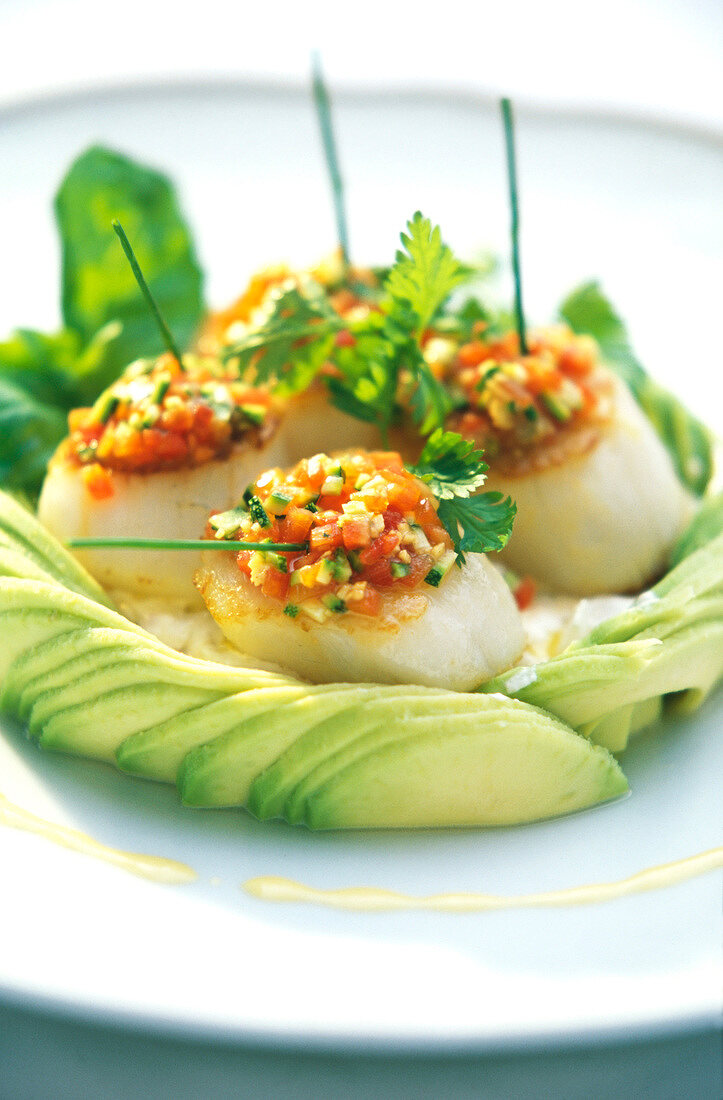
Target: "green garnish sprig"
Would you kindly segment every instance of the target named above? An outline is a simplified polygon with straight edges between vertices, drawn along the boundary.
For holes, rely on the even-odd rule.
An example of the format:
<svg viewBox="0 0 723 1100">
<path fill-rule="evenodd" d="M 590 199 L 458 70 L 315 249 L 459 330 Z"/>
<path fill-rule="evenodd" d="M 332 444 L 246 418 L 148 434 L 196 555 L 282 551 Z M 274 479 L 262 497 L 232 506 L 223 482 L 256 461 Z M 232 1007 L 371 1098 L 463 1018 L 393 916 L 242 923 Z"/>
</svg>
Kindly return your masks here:
<svg viewBox="0 0 723 1100">
<path fill-rule="evenodd" d="M 515 310 L 516 324 L 520 345 L 520 350 L 523 355 L 528 354 L 526 327 L 523 307 L 519 242 L 519 212 L 514 131 L 514 118 L 510 98 L 503 98 L 500 102 L 503 120 L 505 140 L 507 172 L 511 219 L 512 261 L 515 292 Z"/>
<path fill-rule="evenodd" d="M 332 362 L 339 374 L 325 379 L 334 405 L 349 415 L 377 425 L 384 436 L 397 413 L 397 397 L 401 378 L 407 380 L 412 414 L 423 435 L 441 426 L 453 406 L 452 397 L 425 362 L 422 346 L 425 331 L 434 322 L 454 289 L 470 274 L 442 240 L 439 228 L 417 211 L 408 223 L 393 265 L 387 274 L 378 307 L 361 321 L 349 322 L 338 316 L 322 293 L 304 294 L 297 288 L 280 295 L 266 324 L 228 349 L 225 358 L 237 358 L 241 367 L 253 365 L 258 381 L 268 382 L 285 395 L 305 390 L 324 364 Z M 343 329 L 353 337 L 340 346 L 335 337 Z"/>
<path fill-rule="evenodd" d="M 343 264 L 343 277 L 346 278 L 350 262 L 349 257 L 348 226 L 345 209 L 343 180 L 340 171 L 333 128 L 330 100 L 323 76 L 319 52 L 315 50 L 312 54 L 312 86 L 327 167 L 331 183 L 338 238 Z"/>
<path fill-rule="evenodd" d="M 437 516 L 451 538 L 459 565 L 465 564 L 465 553 L 483 553 L 501 550 L 508 542 L 517 508 L 509 497 L 505 498 L 498 492 L 476 492 L 485 483 L 488 467 L 483 458 L 483 453 L 457 433 L 437 429 L 428 439 L 417 463 L 406 468 L 427 484 L 439 503 Z"/>
<path fill-rule="evenodd" d="M 309 552 L 309 543 L 290 543 L 256 542 L 226 539 L 163 539 L 120 537 L 102 537 L 92 538 L 80 537 L 68 541 L 67 546 L 72 549 L 128 549 L 192 551 L 197 550 L 248 550 L 266 552 Z"/>
<path fill-rule="evenodd" d="M 183 370 L 183 360 L 168 326 L 165 321 L 143 275 L 132 247 L 118 219 L 113 219 L 111 223 L 114 231 L 118 237 L 138 285 L 158 326 L 162 339 L 167 349 Z"/>
</svg>

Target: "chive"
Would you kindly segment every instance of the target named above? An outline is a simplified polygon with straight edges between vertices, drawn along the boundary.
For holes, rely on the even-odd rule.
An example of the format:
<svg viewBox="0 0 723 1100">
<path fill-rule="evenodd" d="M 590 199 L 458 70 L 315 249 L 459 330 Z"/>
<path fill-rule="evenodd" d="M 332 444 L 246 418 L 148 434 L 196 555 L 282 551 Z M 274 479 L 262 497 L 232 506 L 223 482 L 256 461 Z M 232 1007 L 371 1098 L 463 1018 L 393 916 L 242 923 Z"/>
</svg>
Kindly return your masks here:
<svg viewBox="0 0 723 1100">
<path fill-rule="evenodd" d="M 505 138 L 508 184 L 511 214 L 512 260 L 515 288 L 515 307 L 516 321 L 521 353 L 524 355 L 528 354 L 528 349 L 522 298 L 519 246 L 519 219 L 514 132 L 514 122 L 511 101 L 507 98 L 502 98 L 500 104 L 502 113 Z"/>
<path fill-rule="evenodd" d="M 332 186 L 332 191 L 339 244 L 341 251 L 345 278 L 349 267 L 349 253 L 347 223 L 345 211 L 343 182 L 341 177 L 332 125 L 330 101 L 323 77 L 319 52 L 315 50 L 312 54 L 312 85 L 327 166 Z"/>
<path fill-rule="evenodd" d="M 248 550 L 265 552 L 270 551 L 286 552 L 291 551 L 309 552 L 309 543 L 261 543 L 248 541 L 200 539 L 190 540 L 157 539 L 124 537 L 98 537 L 96 538 L 77 538 L 69 540 L 66 545 L 70 548 L 139 549 L 156 550 Z"/>
<path fill-rule="evenodd" d="M 182 359 L 169 328 L 162 316 L 158 306 L 143 275 L 131 245 L 118 219 L 113 219 L 111 225 L 119 240 L 141 291 L 158 326 L 163 341 L 167 349 L 176 360 L 181 368 L 183 368 Z"/>
</svg>

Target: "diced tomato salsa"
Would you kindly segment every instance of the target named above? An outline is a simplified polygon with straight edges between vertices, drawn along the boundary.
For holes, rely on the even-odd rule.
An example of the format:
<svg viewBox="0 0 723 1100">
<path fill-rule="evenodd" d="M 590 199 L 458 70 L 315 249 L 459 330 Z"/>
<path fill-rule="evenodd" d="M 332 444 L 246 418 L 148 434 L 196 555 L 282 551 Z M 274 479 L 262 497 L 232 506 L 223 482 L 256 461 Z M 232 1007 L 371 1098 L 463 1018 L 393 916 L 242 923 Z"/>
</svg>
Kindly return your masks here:
<svg viewBox="0 0 723 1100">
<path fill-rule="evenodd" d="M 240 550 L 236 558 L 239 570 L 267 596 L 280 601 L 291 618 L 303 613 L 318 621 L 343 612 L 372 616 L 379 614 L 385 594 L 413 589 L 426 579 L 442 560 L 448 569 L 452 542 L 438 519 L 436 509 L 425 484 L 406 471 L 398 452 L 352 452 L 333 457 L 321 454 L 303 460 L 290 470 L 272 469 L 262 474 L 244 496 L 245 506 L 212 515 L 205 535 L 223 547 L 223 538 L 258 543 L 259 550 Z M 263 546 L 267 543 L 304 543 L 309 549 L 289 551 L 264 551 Z"/>
<path fill-rule="evenodd" d="M 154 361 L 142 361 L 131 365 L 118 381 L 100 396 L 93 407 L 74 409 L 69 416 L 70 436 L 67 453 L 82 466 L 106 471 L 147 472 L 197 466 L 228 454 L 234 443 L 244 438 L 261 443 L 272 426 L 274 403 L 267 389 L 251 387 L 220 365 L 216 360 L 185 356 L 183 370 L 172 355 L 167 354 Z M 89 490 L 96 497 L 100 480 L 86 477 Z"/>
<path fill-rule="evenodd" d="M 464 405 L 451 416 L 448 426 L 484 448 L 487 460 L 494 466 L 496 458 L 505 459 L 523 454 L 542 443 L 551 443 L 563 432 L 585 425 L 606 422 L 612 413 L 610 374 L 600 365 L 597 345 L 590 336 L 574 334 L 568 327 L 561 325 L 532 332 L 528 340 L 528 354 L 522 356 L 516 332 L 487 337 L 481 330 L 472 339 L 458 347 L 445 372 L 445 381 L 462 395 Z"/>
</svg>

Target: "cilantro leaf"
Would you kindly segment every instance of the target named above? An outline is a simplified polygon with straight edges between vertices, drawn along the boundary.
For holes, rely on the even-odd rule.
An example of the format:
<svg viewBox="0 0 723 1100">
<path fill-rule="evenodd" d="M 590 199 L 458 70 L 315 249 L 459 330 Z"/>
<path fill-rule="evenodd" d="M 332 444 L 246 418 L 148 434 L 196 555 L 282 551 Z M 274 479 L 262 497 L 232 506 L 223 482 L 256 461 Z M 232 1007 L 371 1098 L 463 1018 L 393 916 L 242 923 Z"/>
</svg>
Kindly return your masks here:
<svg viewBox="0 0 723 1100">
<path fill-rule="evenodd" d="M 502 550 L 508 541 L 517 507 L 509 497 L 503 499 L 500 492 L 486 492 L 472 497 L 444 499 L 439 503 L 438 515 L 443 525 L 450 535 L 460 564 L 464 564 L 466 552 L 482 553 Z"/>
<path fill-rule="evenodd" d="M 416 464 L 408 467 L 411 472 L 426 483 L 439 501 L 456 497 L 467 497 L 484 483 L 489 466 L 483 461 L 483 451 L 475 449 L 474 444 L 457 433 L 437 429 L 429 438 Z"/>
<path fill-rule="evenodd" d="M 699 496 L 703 495 L 711 479 L 713 470 L 713 443 L 710 431 L 683 406 L 681 402 L 651 378 L 633 352 L 625 325 L 603 293 L 597 282 L 589 282 L 572 291 L 560 307 L 559 313 L 575 332 L 591 334 L 598 342 L 603 358 L 628 386 L 670 454 L 681 482 Z"/>
<path fill-rule="evenodd" d="M 370 318 L 370 322 L 349 347 L 339 348 L 333 359 L 341 373 L 341 378 L 330 377 L 325 380 L 333 404 L 342 411 L 364 421 L 377 424 L 381 432 L 385 432 L 395 415 L 399 349 L 390 335 L 389 327 L 384 321 Z"/>
<path fill-rule="evenodd" d="M 427 484 L 438 501 L 438 517 L 450 536 L 457 554 L 458 563 L 464 564 L 466 552 L 480 553 L 501 550 L 508 540 L 517 508 L 509 497 L 504 499 L 499 491 L 472 495 L 485 481 L 488 467 L 483 458 L 483 453 L 457 433 L 437 429 L 429 438 L 417 463 L 407 468 Z"/>
<path fill-rule="evenodd" d="M 417 211 L 407 226 L 408 232 L 401 234 L 401 240 L 406 251 L 397 250 L 395 263 L 390 271 L 385 283 L 385 289 L 395 301 L 405 301 L 415 315 L 417 337 L 427 327 L 456 286 L 467 277 L 466 271 L 442 240 L 439 226 L 432 227 L 431 221 Z"/>
<path fill-rule="evenodd" d="M 455 406 L 455 400 L 445 385 L 435 377 L 421 354 L 414 373 L 416 384 L 410 396 L 410 405 L 413 419 L 424 436 L 432 431 L 440 429 L 446 418 Z"/>
<path fill-rule="evenodd" d="M 180 347 L 184 347 L 192 338 L 203 313 L 202 276 L 189 230 L 182 215 L 173 185 L 164 175 L 113 150 L 98 146 L 89 148 L 74 161 L 61 184 L 54 201 L 61 242 L 62 264 L 62 307 L 65 324 L 86 342 L 109 321 L 117 320 L 123 324 L 122 334 L 109 351 L 96 380 L 96 392 L 106 387 L 131 360 L 164 351 L 154 319 L 140 301 L 136 281 L 111 229 L 111 219 L 118 218 L 126 229 L 151 290 Z"/>
<path fill-rule="evenodd" d="M 274 383 L 276 391 L 288 395 L 300 392 L 307 388 L 332 352 L 335 334 L 344 326 L 342 320 L 329 305 L 320 289 L 306 294 L 296 287 L 280 294 L 275 300 L 271 314 L 261 328 L 253 331 L 224 351 L 224 360 L 237 360 L 241 371 L 253 366 L 257 383 Z"/>
</svg>

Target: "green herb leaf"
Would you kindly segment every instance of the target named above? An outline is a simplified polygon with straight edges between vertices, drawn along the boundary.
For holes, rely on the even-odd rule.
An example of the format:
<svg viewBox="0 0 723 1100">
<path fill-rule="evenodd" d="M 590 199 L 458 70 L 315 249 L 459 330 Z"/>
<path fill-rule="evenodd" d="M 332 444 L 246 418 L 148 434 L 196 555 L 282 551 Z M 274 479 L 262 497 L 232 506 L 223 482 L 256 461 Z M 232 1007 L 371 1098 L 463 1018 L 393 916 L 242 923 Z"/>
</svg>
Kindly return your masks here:
<svg viewBox="0 0 723 1100">
<path fill-rule="evenodd" d="M 414 314 L 417 338 L 421 335 L 453 291 L 467 276 L 466 271 L 442 240 L 439 228 L 417 211 L 407 226 L 408 232 L 400 235 L 406 252 L 397 250 L 395 263 L 390 271 L 385 283 L 385 289 L 395 301 L 406 302 Z"/>
<path fill-rule="evenodd" d="M 575 289 L 561 305 L 559 313 L 575 332 L 591 334 L 598 342 L 603 358 L 627 384 L 636 400 L 650 420 L 670 454 L 682 483 L 699 496 L 705 492 L 713 472 L 713 443 L 710 431 L 683 406 L 681 402 L 651 378 L 633 352 L 625 326 L 597 282 L 590 282 Z"/>
<path fill-rule="evenodd" d="M 438 515 L 443 525 L 450 535 L 460 564 L 465 562 L 465 552 L 482 553 L 502 550 L 509 539 L 516 510 L 516 506 L 509 497 L 505 498 L 498 492 L 486 492 L 472 497 L 444 499 L 439 504 Z"/>
<path fill-rule="evenodd" d="M 71 408 L 88 403 L 95 394 L 95 387 L 88 387 L 88 379 L 117 334 L 117 328 L 108 325 L 85 349 L 78 334 L 67 329 L 51 336 L 26 329 L 16 331 L 7 341 L 0 343 L 0 481 L 7 487 L 24 489 L 34 495 L 42 482 L 47 464 L 58 444 L 67 434 L 67 413 Z"/>
<path fill-rule="evenodd" d="M 277 392 L 287 395 L 301 392 L 309 386 L 332 351 L 335 333 L 343 327 L 342 321 L 329 305 L 321 289 L 313 287 L 306 294 L 295 288 L 282 293 L 276 300 L 271 314 L 265 324 L 225 350 L 224 359 L 237 361 L 242 372 L 253 366 L 258 384 L 273 383 Z"/>
<path fill-rule="evenodd" d="M 456 433 L 437 429 L 429 438 L 416 464 L 408 467 L 409 471 L 425 482 L 439 501 L 456 497 L 467 497 L 483 484 L 489 467 L 483 460 L 483 451 L 475 449 L 474 444 Z"/>
<path fill-rule="evenodd" d="M 7 488 L 37 491 L 45 474 L 48 461 L 60 441 L 67 432 L 67 415 L 54 405 L 35 396 L 30 389 L 19 385 L 8 376 L 0 374 L 0 481 Z"/>
<path fill-rule="evenodd" d="M 499 491 L 472 495 L 485 481 L 488 465 L 484 462 L 482 451 L 476 450 L 473 444 L 456 433 L 437 429 L 428 440 L 416 465 L 408 466 L 409 471 L 425 482 L 439 502 L 438 517 L 452 539 L 459 563 L 464 564 L 466 552 L 480 553 L 501 550 L 508 540 L 517 508 L 509 497 L 504 499 Z"/>
<path fill-rule="evenodd" d="M 450 391 L 434 375 L 420 353 L 414 377 L 416 382 L 410 396 L 410 404 L 412 416 L 423 436 L 436 429 L 440 430 L 446 418 L 455 406 L 455 401 Z"/>
<path fill-rule="evenodd" d="M 165 176 L 114 151 L 99 146 L 88 149 L 72 165 L 56 194 L 55 207 L 61 239 L 62 263 L 62 306 L 65 325 L 78 332 L 85 343 L 110 320 L 119 320 L 123 326 L 122 334 L 110 349 L 94 380 L 96 392 L 110 383 L 130 360 L 160 353 L 164 347 L 152 315 L 139 308 L 138 287 L 111 229 L 111 219 L 120 218 L 133 242 L 140 262 L 157 303 L 182 348 L 189 342 L 203 314 L 202 277 L 189 230 L 179 208 L 174 188 Z"/>
</svg>

